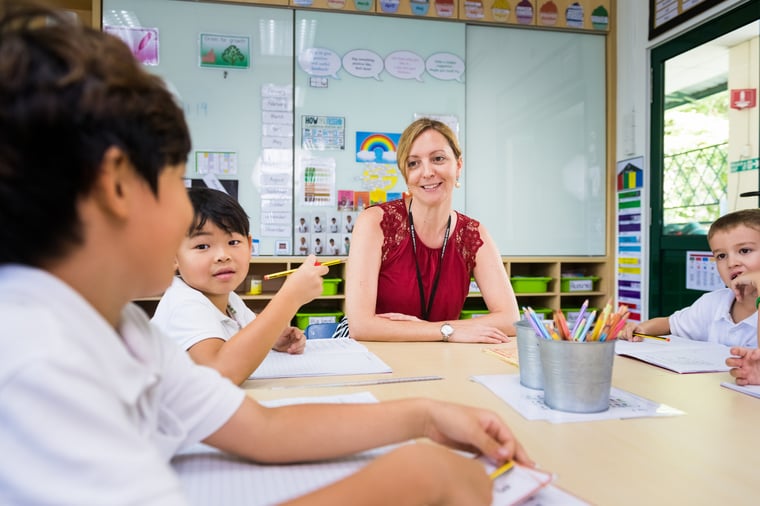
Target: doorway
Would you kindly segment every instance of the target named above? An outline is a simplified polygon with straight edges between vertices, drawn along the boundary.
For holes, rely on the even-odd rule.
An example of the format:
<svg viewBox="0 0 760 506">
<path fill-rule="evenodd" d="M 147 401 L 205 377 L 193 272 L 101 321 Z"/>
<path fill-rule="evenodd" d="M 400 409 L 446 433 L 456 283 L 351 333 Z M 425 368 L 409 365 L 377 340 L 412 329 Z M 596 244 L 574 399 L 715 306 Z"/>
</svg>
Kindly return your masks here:
<svg viewBox="0 0 760 506">
<path fill-rule="evenodd" d="M 752 170 L 751 160 L 758 157 L 757 107 L 746 114 L 747 121 L 734 121 L 731 108 L 731 79 L 739 67 L 755 73 L 752 79 L 757 90 L 758 56 L 757 49 L 760 30 L 760 0 L 753 0 L 686 33 L 652 50 L 651 55 L 652 89 L 651 120 L 651 195 L 649 317 L 666 316 L 694 302 L 704 291 L 687 289 L 686 263 L 688 251 L 709 251 L 706 235 L 710 224 L 721 215 L 737 209 L 758 206 L 758 199 L 739 196 L 745 191 L 759 189 L 758 170 Z M 749 169 L 742 174 L 731 173 L 737 161 L 747 160 Z"/>
</svg>

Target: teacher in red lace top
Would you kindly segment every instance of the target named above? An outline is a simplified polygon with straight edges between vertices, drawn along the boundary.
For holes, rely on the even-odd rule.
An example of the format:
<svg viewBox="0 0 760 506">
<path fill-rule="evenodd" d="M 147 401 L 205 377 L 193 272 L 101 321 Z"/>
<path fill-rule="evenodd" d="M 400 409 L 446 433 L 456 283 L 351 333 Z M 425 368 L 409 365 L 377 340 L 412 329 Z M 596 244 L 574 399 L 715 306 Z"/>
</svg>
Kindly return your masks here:
<svg viewBox="0 0 760 506">
<path fill-rule="evenodd" d="M 400 137 L 396 161 L 409 189 L 406 198 L 371 206 L 359 214 L 353 233 L 346 274 L 346 313 L 350 336 L 360 340 L 387 341 L 445 341 L 491 343 L 507 342 L 515 332 L 514 324 L 519 318 L 518 306 L 498 249 L 483 224 L 452 209 L 452 196 L 459 183 L 462 167 L 461 149 L 452 130 L 442 122 L 423 117 L 409 125 Z M 459 320 L 469 289 L 471 275 L 475 278 L 490 314 L 473 319 Z"/>
</svg>

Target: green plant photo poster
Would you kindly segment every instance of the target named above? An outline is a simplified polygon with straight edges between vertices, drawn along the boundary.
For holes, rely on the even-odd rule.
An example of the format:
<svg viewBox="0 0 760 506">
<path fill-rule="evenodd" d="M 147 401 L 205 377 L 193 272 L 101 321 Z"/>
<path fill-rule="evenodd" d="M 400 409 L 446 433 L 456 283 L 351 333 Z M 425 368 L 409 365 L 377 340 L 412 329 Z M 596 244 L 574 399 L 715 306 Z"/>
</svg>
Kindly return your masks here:
<svg viewBox="0 0 760 506">
<path fill-rule="evenodd" d="M 250 37 L 246 36 L 237 36 L 201 33 L 200 38 L 200 66 L 210 68 L 236 68 L 241 69 L 250 67 Z"/>
</svg>

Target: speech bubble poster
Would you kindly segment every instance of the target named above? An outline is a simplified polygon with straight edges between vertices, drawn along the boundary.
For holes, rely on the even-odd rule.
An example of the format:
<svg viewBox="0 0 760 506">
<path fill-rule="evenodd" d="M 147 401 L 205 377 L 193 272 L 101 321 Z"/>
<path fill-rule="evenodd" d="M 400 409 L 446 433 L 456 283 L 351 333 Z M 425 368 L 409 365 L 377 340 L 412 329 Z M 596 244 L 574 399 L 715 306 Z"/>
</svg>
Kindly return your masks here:
<svg viewBox="0 0 760 506">
<path fill-rule="evenodd" d="M 233 68 L 244 69 L 250 67 L 250 37 L 246 36 L 236 36 L 215 34 L 201 33 L 199 42 L 200 52 L 200 66 L 207 68 Z"/>
<path fill-rule="evenodd" d="M 311 76 L 322 77 L 331 77 L 335 79 L 339 79 L 337 73 L 341 68 L 341 59 L 338 54 L 331 50 L 326 48 L 315 48 L 307 48 L 298 55 L 298 63 L 302 70 Z"/>
<path fill-rule="evenodd" d="M 365 163 L 370 162 L 385 164 L 394 164 L 396 161 L 396 151 L 398 142 L 400 138 L 401 133 L 360 132 L 359 130 L 356 134 L 356 142 L 357 148 L 356 161 Z"/>
</svg>

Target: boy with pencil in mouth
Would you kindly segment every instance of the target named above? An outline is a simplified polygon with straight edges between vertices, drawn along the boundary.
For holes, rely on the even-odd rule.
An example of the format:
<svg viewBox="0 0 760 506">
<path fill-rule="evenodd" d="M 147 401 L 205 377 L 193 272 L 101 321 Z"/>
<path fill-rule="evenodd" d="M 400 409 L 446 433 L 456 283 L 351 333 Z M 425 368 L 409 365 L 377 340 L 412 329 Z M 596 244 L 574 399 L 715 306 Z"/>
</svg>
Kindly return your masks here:
<svg viewBox="0 0 760 506">
<path fill-rule="evenodd" d="M 247 277 L 252 246 L 248 217 L 236 199 L 221 191 L 207 188 L 190 188 L 188 192 L 194 211 L 193 221 L 177 252 L 176 263 L 178 273 L 158 304 L 152 322 L 187 351 L 196 363 L 213 367 L 237 384 L 244 382 L 265 358 L 270 349 L 293 354 L 304 352 L 305 336 L 300 329 L 290 326 L 290 321 L 301 306 L 322 293 L 322 276 L 329 271 L 326 266 L 315 265 L 314 257 L 309 257 L 297 270 L 287 277 L 285 282 L 258 317 L 234 291 Z"/>
<path fill-rule="evenodd" d="M 0 310 L 2 359 L 0 363 L 0 449 L 0 504 L 187 504 L 180 482 L 168 462 L 176 452 L 200 442 L 255 462 L 277 464 L 331 459 L 386 445 L 427 437 L 433 444 L 407 444 L 383 454 L 353 474 L 286 504 L 490 504 L 493 486 L 482 463 L 446 448 L 482 453 L 499 466 L 510 460 L 532 464 L 504 422 L 492 411 L 429 399 L 409 399 L 363 404 L 302 404 L 266 409 L 214 369 L 198 365 L 160 331 L 131 300 L 164 291 L 172 280 L 176 255 L 194 216 L 184 183 L 185 164 L 192 145 L 182 111 L 159 78 L 144 71 L 123 42 L 102 32 L 78 26 L 56 11 L 0 0 Z"/>
<path fill-rule="evenodd" d="M 707 238 L 714 257 L 719 275 L 726 287 L 704 294 L 690 306 L 675 312 L 672 316 L 654 318 L 639 324 L 628 324 L 618 338 L 639 341 L 649 336 L 660 336 L 671 334 L 695 340 L 715 342 L 729 346 L 756 347 L 758 326 L 755 301 L 758 294 L 757 288 L 751 284 L 741 285 L 741 290 L 734 288 L 735 281 L 745 274 L 760 270 L 760 209 L 746 209 L 729 213 L 717 219 L 710 227 Z"/>
</svg>

